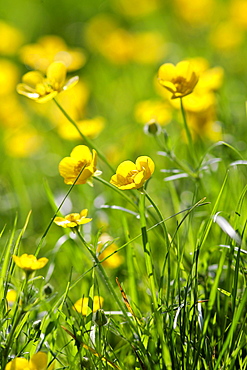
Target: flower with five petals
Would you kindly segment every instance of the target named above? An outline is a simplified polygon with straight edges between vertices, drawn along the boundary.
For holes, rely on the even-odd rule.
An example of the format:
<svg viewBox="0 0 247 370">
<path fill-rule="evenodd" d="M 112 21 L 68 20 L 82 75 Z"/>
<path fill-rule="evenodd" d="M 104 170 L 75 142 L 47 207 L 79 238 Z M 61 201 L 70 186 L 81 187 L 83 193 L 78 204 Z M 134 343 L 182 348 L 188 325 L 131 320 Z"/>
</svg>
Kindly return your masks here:
<svg viewBox="0 0 247 370">
<path fill-rule="evenodd" d="M 181 98 L 193 92 L 193 90 L 196 85 L 198 81 L 198 77 L 193 68 L 190 62 L 186 61 L 180 61 L 176 66 L 170 63 L 166 63 L 162 65 L 159 69 L 158 74 L 158 80 L 160 84 L 172 93 L 172 99 Z"/>
<path fill-rule="evenodd" d="M 152 176 L 155 167 L 154 163 L 150 157 L 146 156 L 141 156 L 137 158 L 136 163 L 128 160 L 121 163 L 116 170 L 116 174 L 111 177 L 110 183 L 115 186 L 122 190 L 133 189 L 138 189 L 143 187 L 144 183 Z"/>
<path fill-rule="evenodd" d="M 65 64 L 59 61 L 51 63 L 47 69 L 46 78 L 42 73 L 38 71 L 31 71 L 25 74 L 22 79 L 22 83 L 17 85 L 17 91 L 18 93 L 27 97 L 40 103 L 44 103 L 52 99 L 59 93 L 72 87 L 78 82 L 79 78 L 80 77 L 76 76 L 70 79 L 65 84 L 67 70 Z"/>
<path fill-rule="evenodd" d="M 88 211 L 86 208 L 79 213 L 72 213 L 68 215 L 67 214 L 64 218 L 62 217 L 56 217 L 53 222 L 60 226 L 64 228 L 71 228 L 76 227 L 83 224 L 89 223 L 92 219 L 93 218 L 87 218 Z"/>
</svg>

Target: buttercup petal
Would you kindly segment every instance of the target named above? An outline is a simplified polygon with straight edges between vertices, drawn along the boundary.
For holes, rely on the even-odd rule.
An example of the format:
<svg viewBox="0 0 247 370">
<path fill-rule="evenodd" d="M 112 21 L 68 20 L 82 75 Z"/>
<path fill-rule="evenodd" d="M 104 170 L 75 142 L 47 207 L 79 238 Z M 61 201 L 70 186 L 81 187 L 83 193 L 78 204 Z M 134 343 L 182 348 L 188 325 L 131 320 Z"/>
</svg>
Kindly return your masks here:
<svg viewBox="0 0 247 370">
<path fill-rule="evenodd" d="M 67 70 L 65 64 L 62 62 L 54 62 L 50 64 L 47 70 L 47 79 L 50 83 L 51 81 L 52 86 L 54 89 L 59 91 L 62 89 L 65 82 Z"/>
<path fill-rule="evenodd" d="M 34 354 L 29 362 L 29 366 L 30 370 L 46 370 L 47 366 L 48 358 L 47 354 L 43 352 L 36 352 L 38 353 Z"/>
<path fill-rule="evenodd" d="M 90 163 L 92 160 L 92 155 L 90 149 L 85 145 L 77 145 L 72 151 L 70 155 L 74 160 L 77 160 L 82 161 L 83 158 L 83 161 L 88 162 Z"/>
</svg>

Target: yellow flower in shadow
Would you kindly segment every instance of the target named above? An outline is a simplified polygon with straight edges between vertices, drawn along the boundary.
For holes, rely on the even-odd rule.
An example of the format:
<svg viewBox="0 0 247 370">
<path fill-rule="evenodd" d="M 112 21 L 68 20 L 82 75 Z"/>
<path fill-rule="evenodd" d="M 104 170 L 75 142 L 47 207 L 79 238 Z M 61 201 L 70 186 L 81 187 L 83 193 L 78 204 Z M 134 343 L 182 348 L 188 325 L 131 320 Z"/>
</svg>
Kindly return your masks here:
<svg viewBox="0 0 247 370">
<path fill-rule="evenodd" d="M 38 259 L 33 255 L 24 254 L 19 257 L 20 256 L 13 255 L 13 259 L 17 266 L 21 268 L 26 272 L 31 272 L 42 268 L 47 264 L 48 260 L 46 257 L 45 257 Z"/>
<path fill-rule="evenodd" d="M 141 188 L 144 184 L 152 175 L 155 167 L 154 163 L 150 157 L 146 156 L 141 156 L 137 158 L 136 163 L 128 160 L 121 163 L 116 170 L 116 174 L 111 177 L 110 183 L 115 186 L 122 190 L 133 189 L 137 189 Z"/>
<path fill-rule="evenodd" d="M 171 99 L 180 98 L 192 93 L 198 81 L 198 77 L 193 68 L 190 62 L 186 61 L 180 61 L 176 66 L 170 63 L 166 63 L 162 65 L 159 69 L 158 74 L 158 80 L 160 84 L 172 93 Z"/>
<path fill-rule="evenodd" d="M 76 179 L 82 169 L 82 171 L 80 175 L 75 184 L 84 184 L 87 182 L 92 185 L 91 180 L 92 176 L 97 176 L 101 174 L 101 171 L 96 170 L 97 154 L 93 148 L 92 153 L 88 147 L 84 145 L 77 145 L 72 151 L 69 157 L 63 158 L 59 164 L 59 171 L 60 175 L 64 178 L 64 182 L 67 184 L 72 185 Z"/>
<path fill-rule="evenodd" d="M 55 365 L 54 361 L 47 369 L 48 361 L 48 356 L 46 353 L 42 352 L 37 352 L 37 353 L 33 355 L 29 361 L 27 359 L 23 358 L 16 358 L 12 360 L 6 365 L 5 370 L 53 370 Z"/>
<path fill-rule="evenodd" d="M 73 304 L 73 309 L 79 313 L 80 313 L 83 315 L 87 315 L 89 299 L 90 298 L 84 297 L 76 301 L 74 305 Z M 93 312 L 96 312 L 97 310 L 102 308 L 104 300 L 101 296 L 94 296 L 93 301 Z"/>
<path fill-rule="evenodd" d="M 62 62 L 54 62 L 49 65 L 46 73 L 46 77 L 40 72 L 36 71 L 32 71 L 25 74 L 22 79 L 22 83 L 17 85 L 17 91 L 18 93 L 36 101 L 40 103 L 44 103 L 52 99 L 59 93 L 72 87 L 78 82 L 79 78 L 78 76 L 74 76 L 65 83 L 67 70 L 65 64 Z"/>
<path fill-rule="evenodd" d="M 56 217 L 53 222 L 60 226 L 64 228 L 71 228 L 76 227 L 83 224 L 89 223 L 92 219 L 93 218 L 87 218 L 88 211 L 86 208 L 79 213 L 72 213 L 68 215 L 67 214 L 64 218 L 62 217 Z"/>
<path fill-rule="evenodd" d="M 99 238 L 99 242 L 97 247 L 97 251 L 99 254 L 99 258 L 98 256 L 99 261 L 103 261 L 102 260 L 110 255 L 118 249 L 117 245 L 113 242 L 113 238 L 109 235 L 106 233 L 102 233 Z M 120 266 L 123 262 L 123 256 L 120 255 L 120 253 L 115 253 L 110 257 L 108 258 L 101 264 L 105 267 L 112 268 L 116 268 Z"/>
</svg>

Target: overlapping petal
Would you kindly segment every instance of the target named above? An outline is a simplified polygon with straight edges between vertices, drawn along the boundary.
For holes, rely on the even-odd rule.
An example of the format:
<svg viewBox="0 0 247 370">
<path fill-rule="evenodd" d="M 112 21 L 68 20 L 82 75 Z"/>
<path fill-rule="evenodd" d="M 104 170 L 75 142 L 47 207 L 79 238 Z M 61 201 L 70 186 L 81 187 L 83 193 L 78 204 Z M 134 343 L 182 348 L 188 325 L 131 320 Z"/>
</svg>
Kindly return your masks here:
<svg viewBox="0 0 247 370">
<path fill-rule="evenodd" d="M 72 78 L 65 83 L 67 70 L 65 64 L 59 61 L 51 63 L 47 69 L 46 77 L 41 73 L 37 71 L 32 71 L 25 74 L 22 79 L 22 83 L 17 85 L 17 91 L 18 93 L 36 101 L 40 103 L 44 103 L 52 99 L 59 93 L 64 90 L 71 88 L 78 82 L 79 78 L 78 75 Z"/>
<path fill-rule="evenodd" d="M 162 65 L 159 69 L 158 76 L 158 80 L 160 84 L 173 94 L 171 99 L 180 98 L 189 94 L 192 92 L 198 81 L 198 77 L 196 73 L 193 69 L 191 63 L 187 61 L 180 61 L 176 66 L 170 63 L 166 63 Z"/>
<path fill-rule="evenodd" d="M 84 145 L 77 145 L 72 151 L 69 157 L 63 158 L 59 164 L 59 171 L 60 175 L 64 178 L 64 182 L 69 185 L 73 184 L 80 172 L 81 171 L 80 175 L 75 184 L 84 184 L 89 181 L 93 175 L 98 175 L 99 173 L 96 167 L 97 157 L 97 153 L 93 148 L 92 153 L 88 147 Z"/>
<path fill-rule="evenodd" d="M 64 217 L 56 217 L 53 222 L 60 226 L 64 228 L 71 228 L 76 227 L 80 225 L 85 224 L 91 221 L 93 219 L 91 218 L 87 218 L 88 211 L 86 208 L 79 213 L 72 213 Z"/>
<path fill-rule="evenodd" d="M 144 184 L 152 175 L 155 167 L 154 163 L 150 157 L 146 156 L 141 156 L 137 158 L 136 163 L 128 160 L 121 163 L 116 170 L 116 174 L 111 177 L 110 183 L 122 190 L 133 189 L 137 189 L 141 188 Z"/>
</svg>

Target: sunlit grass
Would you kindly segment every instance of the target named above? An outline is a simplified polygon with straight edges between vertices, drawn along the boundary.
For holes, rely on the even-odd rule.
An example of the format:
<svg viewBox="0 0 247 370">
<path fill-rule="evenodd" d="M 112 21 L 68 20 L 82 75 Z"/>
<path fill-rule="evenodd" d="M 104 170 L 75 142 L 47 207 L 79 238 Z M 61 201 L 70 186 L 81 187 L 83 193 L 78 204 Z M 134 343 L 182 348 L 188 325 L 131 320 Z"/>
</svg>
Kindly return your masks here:
<svg viewBox="0 0 247 370">
<path fill-rule="evenodd" d="M 13 0 L 11 23 L 5 11 L 6 22 L 0 22 L 0 33 L 3 41 L 0 47 L 0 92 L 1 154 L 3 159 L 1 167 L 0 333 L 0 370 L 23 369 L 119 369 L 166 370 L 233 369 L 247 370 L 246 294 L 246 175 L 246 101 L 245 35 L 247 27 L 246 1 L 221 2 L 208 0 L 188 2 L 179 0 L 173 2 L 128 0 L 84 3 L 76 1 L 73 13 L 71 4 L 61 0 L 60 9 L 55 12 L 51 3 L 30 6 L 33 20 L 23 27 L 27 12 L 15 22 L 15 12 L 22 13 L 17 1 Z M 52 23 L 45 31 L 40 25 L 41 13 L 54 15 Z M 69 92 L 65 81 L 70 81 Z"/>
</svg>

